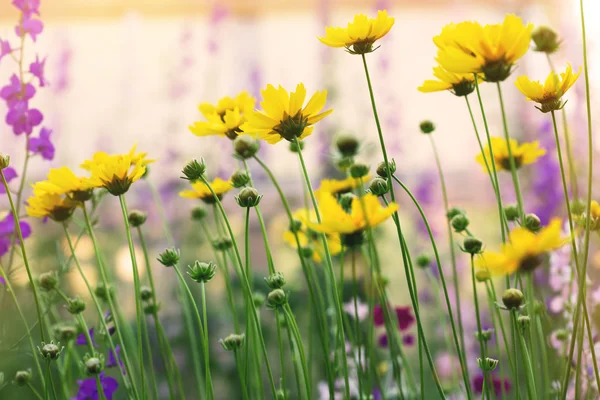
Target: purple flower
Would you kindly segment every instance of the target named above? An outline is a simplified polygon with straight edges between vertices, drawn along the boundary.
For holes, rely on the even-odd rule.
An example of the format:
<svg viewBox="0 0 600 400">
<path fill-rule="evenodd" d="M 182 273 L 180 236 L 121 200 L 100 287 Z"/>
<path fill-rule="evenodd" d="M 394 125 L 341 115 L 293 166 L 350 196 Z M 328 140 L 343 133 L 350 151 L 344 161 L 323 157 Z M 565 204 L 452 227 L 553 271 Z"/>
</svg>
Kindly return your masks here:
<svg viewBox="0 0 600 400">
<path fill-rule="evenodd" d="M 0 277 L 0 282 L 2 285 L 6 285 L 6 280 L 2 277 Z"/>
<path fill-rule="evenodd" d="M 502 394 L 502 386 L 504 386 L 505 393 L 510 392 L 511 388 L 511 384 L 509 380 L 505 379 L 504 381 L 499 378 L 495 376 L 491 376 L 493 388 L 494 388 L 494 392 L 496 397 L 500 397 Z M 482 394 L 484 378 L 483 375 L 478 375 L 472 379 L 472 383 L 475 393 L 480 395 Z"/>
<path fill-rule="evenodd" d="M 36 60 L 30 64 L 29 68 L 29 72 L 37 78 L 38 78 L 39 82 L 39 86 L 42 87 L 46 86 L 48 83 L 44 75 L 45 66 L 46 58 L 40 61 L 38 55 L 36 55 Z"/>
<path fill-rule="evenodd" d="M 117 365 L 121 366 L 122 369 L 123 365 L 123 361 L 121 360 L 120 359 L 119 354 L 121 349 L 120 345 L 116 345 L 115 348 L 115 353 L 111 350 L 109 350 L 109 356 L 105 366 L 110 368 L 111 367 L 116 367 Z"/>
<path fill-rule="evenodd" d="M 405 346 L 413 346 L 415 342 L 415 336 L 411 334 L 407 334 L 402 336 L 402 341 Z M 388 337 L 386 333 L 382 333 L 378 338 L 378 345 L 381 347 L 387 347 L 389 342 L 388 341 Z"/>
<path fill-rule="evenodd" d="M 34 96 L 36 91 L 34 86 L 30 83 L 26 84 L 22 88 L 21 82 L 17 75 L 13 74 L 10 79 L 10 84 L 5 86 L 0 89 L 0 98 L 5 100 L 9 108 L 15 106 L 16 104 L 26 102 Z"/>
<path fill-rule="evenodd" d="M 39 15 L 40 0 L 13 0 L 12 4 L 24 14 L 24 17 L 29 17 L 33 14 Z"/>
<path fill-rule="evenodd" d="M 1 61 L 3 57 L 11 53 L 12 51 L 12 49 L 10 43 L 1 39 L 0 40 L 0 61 Z"/>
<path fill-rule="evenodd" d="M 7 182 L 8 183 L 18 176 L 16 171 L 13 167 L 8 167 L 2 171 L 4 177 Z M 0 194 L 7 193 L 3 184 L 0 184 Z"/>
<path fill-rule="evenodd" d="M 77 380 L 79 387 L 76 397 L 71 400 L 99 400 L 99 395 L 96 383 L 96 379 L 92 377 L 84 380 Z M 116 379 L 106 375 L 103 371 L 99 376 L 102 388 L 105 396 L 107 400 L 112 400 L 114 392 L 118 389 L 118 383 Z"/>
<path fill-rule="evenodd" d="M 32 19 L 31 16 L 25 16 L 21 24 L 15 27 L 15 31 L 18 36 L 21 37 L 27 34 L 29 34 L 35 43 L 37 37 L 43 30 L 43 25 L 42 21 L 36 19 Z"/>
<path fill-rule="evenodd" d="M 43 120 L 43 114 L 37 109 L 33 108 L 29 110 L 27 102 L 19 102 L 9 109 L 5 120 L 7 124 L 13 126 L 13 132 L 17 135 L 24 133 L 28 134 L 28 135 L 32 133 L 34 127 L 40 124 Z"/>
<path fill-rule="evenodd" d="M 43 127 L 40 131 L 38 138 L 31 138 L 29 144 L 29 150 L 35 154 L 41 154 L 42 158 L 49 161 L 53 160 L 55 153 L 55 148 L 50 140 L 50 136 L 53 131 L 45 127 Z"/>
<path fill-rule="evenodd" d="M 412 314 L 410 306 L 403 307 L 399 306 L 394 309 L 395 310 L 400 330 L 404 331 L 410 328 L 415 321 L 415 319 Z M 374 309 L 374 313 L 373 317 L 375 326 L 384 326 L 384 314 L 383 309 L 381 305 L 376 305 Z"/>
<path fill-rule="evenodd" d="M 76 345 L 88 345 L 87 338 L 85 334 L 84 333 L 80 333 L 77 338 L 76 341 Z M 93 345 L 94 347 L 98 347 L 94 340 L 94 328 L 90 328 L 88 331 L 90 337 Z"/>
<path fill-rule="evenodd" d="M 1 256 L 7 253 L 12 241 L 12 238 L 15 231 L 15 222 L 12 213 L 9 213 L 4 219 L 0 221 L 0 256 Z M 21 221 L 20 224 L 21 232 L 23 236 L 23 239 L 25 239 L 31 235 L 31 228 L 27 222 Z"/>
</svg>

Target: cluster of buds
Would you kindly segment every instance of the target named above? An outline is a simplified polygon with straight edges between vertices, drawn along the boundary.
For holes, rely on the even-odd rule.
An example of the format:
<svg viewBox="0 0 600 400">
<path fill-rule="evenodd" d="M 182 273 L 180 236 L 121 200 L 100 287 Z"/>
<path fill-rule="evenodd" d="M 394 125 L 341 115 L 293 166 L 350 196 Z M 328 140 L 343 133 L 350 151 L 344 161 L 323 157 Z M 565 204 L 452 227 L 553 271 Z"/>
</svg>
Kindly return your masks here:
<svg viewBox="0 0 600 400">
<path fill-rule="evenodd" d="M 265 280 L 270 289 L 281 289 L 286 283 L 286 281 L 284 275 L 280 272 L 276 272 L 272 274 L 265 278 Z"/>
</svg>

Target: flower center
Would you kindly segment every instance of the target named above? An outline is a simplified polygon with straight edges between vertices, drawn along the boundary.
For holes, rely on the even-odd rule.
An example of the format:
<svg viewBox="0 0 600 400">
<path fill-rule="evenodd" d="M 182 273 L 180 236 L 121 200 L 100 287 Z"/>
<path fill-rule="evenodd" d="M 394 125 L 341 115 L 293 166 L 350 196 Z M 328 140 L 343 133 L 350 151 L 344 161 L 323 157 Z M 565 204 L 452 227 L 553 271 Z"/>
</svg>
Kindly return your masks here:
<svg viewBox="0 0 600 400">
<path fill-rule="evenodd" d="M 308 118 L 304 117 L 299 111 L 295 116 L 289 116 L 286 112 L 278 125 L 273 128 L 273 130 L 281 135 L 285 139 L 292 142 L 297 138 L 301 136 L 304 130 L 308 125 Z"/>
<path fill-rule="evenodd" d="M 511 165 L 510 158 L 511 157 L 507 156 L 505 157 L 501 157 L 498 161 L 498 162 L 503 169 L 507 170 L 511 170 Z M 520 156 L 514 156 L 513 154 L 514 164 L 516 169 L 520 168 L 523 162 L 523 156 L 519 155 Z"/>
<path fill-rule="evenodd" d="M 481 69 L 481 71 L 484 75 L 485 80 L 489 82 L 499 82 L 503 81 L 511 74 L 512 64 L 507 63 L 503 58 L 499 60 L 487 62 Z"/>
<path fill-rule="evenodd" d="M 535 269 L 540 265 L 541 265 L 544 260 L 543 254 L 538 254 L 536 255 L 528 255 L 524 257 L 521 261 L 519 265 L 519 271 L 524 272 L 531 272 Z"/>
</svg>

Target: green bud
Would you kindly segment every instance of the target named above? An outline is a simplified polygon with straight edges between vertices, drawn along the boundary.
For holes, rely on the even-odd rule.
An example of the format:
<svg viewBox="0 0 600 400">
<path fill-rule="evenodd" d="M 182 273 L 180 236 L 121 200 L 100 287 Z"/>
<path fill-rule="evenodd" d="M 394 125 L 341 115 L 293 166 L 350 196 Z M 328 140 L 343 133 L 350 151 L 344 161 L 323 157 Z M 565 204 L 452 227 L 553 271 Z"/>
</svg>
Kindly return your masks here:
<svg viewBox="0 0 600 400">
<path fill-rule="evenodd" d="M 140 297 L 142 301 L 147 301 L 153 298 L 153 293 L 151 288 L 147 286 L 144 286 L 140 288 Z"/>
<path fill-rule="evenodd" d="M 341 154 L 342 156 L 347 157 L 351 157 L 355 156 L 358 152 L 359 144 L 358 140 L 354 137 L 349 135 L 340 135 L 336 140 L 335 144 L 337 149 Z"/>
<path fill-rule="evenodd" d="M 251 187 L 244 187 L 235 198 L 239 206 L 245 208 L 249 208 L 256 207 L 260 202 L 263 196 L 259 194 L 259 193 L 255 188 Z"/>
<path fill-rule="evenodd" d="M 392 159 L 387 165 L 384 161 L 379 163 L 376 170 L 377 175 L 383 178 L 388 178 L 388 171 L 390 176 L 391 175 L 396 171 L 396 164 L 394 160 Z"/>
<path fill-rule="evenodd" d="M 466 230 L 470 222 L 468 218 L 464 214 L 460 214 L 455 216 L 450 221 L 451 225 L 456 233 L 460 233 Z"/>
<path fill-rule="evenodd" d="M 85 372 L 90 376 L 95 376 L 99 374 L 103 371 L 104 366 L 103 357 L 99 356 L 98 354 L 94 354 L 94 356 L 89 356 L 84 357 L 84 362 Z"/>
<path fill-rule="evenodd" d="M 265 302 L 265 298 L 266 299 L 264 294 L 259 292 L 257 292 L 253 294 L 253 303 L 255 308 L 261 308 Z"/>
<path fill-rule="evenodd" d="M 19 386 L 24 386 L 31 382 L 32 378 L 32 375 L 31 370 L 21 370 L 16 372 L 14 380 L 15 384 Z"/>
<path fill-rule="evenodd" d="M 530 231 L 535 233 L 536 232 L 540 230 L 541 226 L 541 222 L 538 216 L 532 213 L 530 213 L 525 215 L 523 222 L 523 226 Z"/>
<path fill-rule="evenodd" d="M 559 341 L 564 342 L 568 340 L 570 336 L 569 331 L 565 329 L 559 329 L 561 330 L 557 330 L 555 334 L 555 338 Z"/>
<path fill-rule="evenodd" d="M 423 134 L 428 134 L 432 133 L 435 129 L 435 125 L 431 121 L 427 120 L 426 121 L 422 121 L 420 124 L 420 129 Z"/>
<path fill-rule="evenodd" d="M 153 303 L 149 303 L 144 306 L 144 313 L 147 315 L 152 315 L 157 314 L 160 309 L 160 303 L 156 302 L 151 302 Z"/>
<path fill-rule="evenodd" d="M 0 153 L 0 170 L 4 170 L 6 168 L 10 165 L 10 156 L 2 153 Z"/>
<path fill-rule="evenodd" d="M 67 308 L 68 312 L 74 315 L 80 314 L 81 313 L 85 310 L 86 306 L 85 302 L 81 299 L 79 297 L 75 297 L 67 300 Z"/>
<path fill-rule="evenodd" d="M 243 170 L 237 170 L 232 174 L 231 178 L 232 186 L 236 188 L 241 188 L 249 184 L 250 180 L 250 177 L 247 171 Z"/>
<path fill-rule="evenodd" d="M 286 304 L 287 302 L 287 296 L 285 292 L 281 289 L 274 289 L 268 294 L 267 298 L 269 306 L 274 309 L 282 306 Z"/>
<path fill-rule="evenodd" d="M 455 217 L 461 215 L 466 216 L 466 212 L 460 208 L 452 207 L 447 211 L 446 215 L 449 221 L 450 221 Z"/>
<path fill-rule="evenodd" d="M 557 51 L 560 45 L 560 41 L 558 39 L 558 35 L 555 31 L 550 28 L 546 26 L 539 26 L 532 32 L 531 37 L 535 45 L 534 50 L 538 52 L 543 52 L 549 54 L 553 53 Z"/>
<path fill-rule="evenodd" d="M 304 150 L 305 144 L 305 142 L 301 141 L 296 142 L 290 142 L 289 147 L 290 151 L 294 153 L 298 153 Z"/>
<path fill-rule="evenodd" d="M 535 301 L 534 306 L 534 313 L 537 315 L 542 315 L 546 311 L 546 307 L 544 303 L 539 301 Z"/>
<path fill-rule="evenodd" d="M 499 362 L 497 359 L 486 357 L 485 359 L 477 358 L 477 362 L 479 367 L 482 371 L 487 372 L 495 370 Z"/>
<path fill-rule="evenodd" d="M 312 246 L 308 245 L 307 246 L 303 246 L 300 248 L 300 252 L 303 258 L 310 258 L 312 257 L 314 253 L 314 249 Z"/>
<path fill-rule="evenodd" d="M 248 135 L 239 135 L 233 142 L 233 146 L 235 155 L 242 159 L 247 159 L 253 157 L 258 151 L 260 147 L 259 141 Z"/>
<path fill-rule="evenodd" d="M 196 221 L 200 221 L 206 217 L 208 213 L 204 207 L 199 206 L 192 209 L 191 214 L 192 219 Z"/>
<path fill-rule="evenodd" d="M 353 200 L 357 197 L 352 193 L 344 193 L 339 196 L 338 202 L 344 210 L 348 212 L 351 208 L 351 207 Z"/>
<path fill-rule="evenodd" d="M 115 291 L 113 287 L 109 287 L 107 291 L 107 289 L 104 285 L 104 283 L 100 282 L 95 289 L 94 292 L 97 297 L 105 301 L 108 301 L 108 297 L 110 294 L 111 299 L 114 299 Z"/>
<path fill-rule="evenodd" d="M 219 342 L 226 351 L 236 351 L 240 349 L 243 345 L 245 340 L 245 334 L 231 334 L 224 338 L 225 339 L 220 339 Z"/>
<path fill-rule="evenodd" d="M 188 266 L 188 274 L 191 278 L 193 280 L 199 283 L 205 283 L 211 280 L 214 276 L 216 272 L 217 265 L 212 261 L 207 263 L 196 260 L 193 266 Z"/>
<path fill-rule="evenodd" d="M 389 188 L 387 182 L 385 179 L 379 177 L 375 177 L 370 183 L 368 189 L 369 192 L 376 196 L 384 196 L 387 192 L 388 194 Z"/>
<path fill-rule="evenodd" d="M 518 206 L 514 205 L 509 205 L 505 207 L 504 208 L 504 213 L 506 217 L 507 220 L 513 222 L 518 220 L 520 214 Z"/>
<path fill-rule="evenodd" d="M 523 331 L 529 328 L 531 321 L 530 317 L 527 315 L 522 315 L 517 318 L 517 322 L 520 327 Z"/>
<path fill-rule="evenodd" d="M 341 171 L 347 171 L 354 163 L 354 158 L 352 157 L 335 157 L 334 160 L 334 164 L 337 169 Z"/>
<path fill-rule="evenodd" d="M 147 218 L 147 213 L 144 212 L 139 210 L 133 210 L 129 213 L 128 218 L 128 220 L 131 226 L 134 227 L 139 227 L 143 225 L 146 222 Z"/>
<path fill-rule="evenodd" d="M 462 250 L 467 253 L 473 255 L 481 253 L 483 247 L 483 243 L 479 239 L 472 237 L 466 237 L 463 242 L 463 248 Z"/>
<path fill-rule="evenodd" d="M 228 237 L 220 237 L 222 238 L 217 238 L 213 240 L 212 244 L 213 248 L 219 251 L 225 251 L 231 248 L 233 244 L 230 238 Z"/>
<path fill-rule="evenodd" d="M 276 393 L 276 400 L 285 400 L 287 397 L 284 389 L 278 389 Z"/>
<path fill-rule="evenodd" d="M 78 334 L 77 330 L 74 326 L 70 325 L 61 325 L 56 327 L 55 327 L 54 331 L 55 335 L 55 337 L 61 341 L 66 342 L 68 342 L 76 338 Z"/>
<path fill-rule="evenodd" d="M 58 280 L 57 276 L 55 272 L 46 272 L 39 275 L 39 284 L 40 288 L 46 291 L 50 291 L 54 290 L 57 286 L 58 282 Z"/>
<path fill-rule="evenodd" d="M 492 330 L 490 329 L 485 329 L 480 332 L 476 332 L 475 335 L 475 339 L 479 341 L 483 341 L 486 342 L 491 340 L 492 336 Z"/>
<path fill-rule="evenodd" d="M 430 256 L 426 254 L 421 254 L 417 256 L 416 261 L 417 266 L 424 269 L 430 267 L 432 261 Z"/>
<path fill-rule="evenodd" d="M 297 220 L 292 220 L 289 226 L 289 231 L 293 232 L 297 232 L 301 230 L 302 228 L 302 222 Z"/>
<path fill-rule="evenodd" d="M 179 263 L 180 258 L 180 254 L 179 250 L 174 248 L 164 250 L 163 253 L 159 254 L 158 261 L 162 264 L 167 267 L 172 267 Z"/>
<path fill-rule="evenodd" d="M 519 309 L 523 303 L 524 297 L 523 293 L 518 289 L 514 288 L 510 288 L 505 290 L 502 297 L 502 301 L 504 305 L 508 310 Z"/>
<path fill-rule="evenodd" d="M 43 344 L 41 350 L 38 346 L 38 350 L 44 359 L 53 360 L 55 360 L 59 358 L 62 349 L 59 347 L 60 343 L 55 344 L 52 340 L 51 342 L 47 344 L 44 342 L 40 343 Z"/>
<path fill-rule="evenodd" d="M 185 175 L 180 178 L 191 181 L 196 181 L 201 179 L 204 175 L 206 171 L 206 165 L 203 159 L 198 160 L 194 159 L 186 164 L 182 171 L 183 175 Z"/>
<path fill-rule="evenodd" d="M 490 279 L 491 277 L 490 272 L 486 269 L 478 269 L 475 273 L 475 279 L 479 282 L 484 282 Z"/>
<path fill-rule="evenodd" d="M 356 178 L 361 178 L 367 176 L 369 172 L 369 168 L 368 165 L 360 163 L 354 163 L 349 169 L 351 177 Z"/>
<path fill-rule="evenodd" d="M 265 278 L 264 278 L 268 286 L 272 289 L 279 289 L 283 287 L 286 283 L 286 281 L 284 275 L 280 272 L 278 271 L 274 273 Z"/>
</svg>

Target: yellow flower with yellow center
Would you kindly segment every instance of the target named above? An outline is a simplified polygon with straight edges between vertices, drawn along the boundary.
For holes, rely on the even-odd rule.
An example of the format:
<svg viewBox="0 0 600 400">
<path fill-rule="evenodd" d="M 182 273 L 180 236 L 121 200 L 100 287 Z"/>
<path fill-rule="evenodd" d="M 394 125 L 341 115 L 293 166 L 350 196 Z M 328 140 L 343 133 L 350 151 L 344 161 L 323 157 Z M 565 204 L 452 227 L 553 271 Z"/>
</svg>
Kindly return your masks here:
<svg viewBox="0 0 600 400">
<path fill-rule="evenodd" d="M 536 102 L 541 105 L 537 109 L 545 113 L 558 110 L 564 106 L 565 102 L 562 101 L 562 97 L 577 80 L 581 73 L 581 66 L 578 72 L 574 75 L 571 65 L 567 63 L 566 71 L 562 73 L 558 74 L 551 72 L 548 76 L 543 84 L 538 81 L 532 81 L 526 76 L 521 76 L 516 79 L 515 84 L 518 89 L 527 97 L 527 100 Z"/>
<path fill-rule="evenodd" d="M 482 73 L 486 81 L 493 82 L 499 82 L 505 80 L 510 74 L 514 65 L 529 49 L 533 24 L 525 25 L 519 17 L 509 13 L 502 23 L 483 26 L 476 22 L 464 22 L 456 24 L 450 24 L 444 27 L 440 35 L 436 36 L 433 40 L 438 48 L 437 61 L 443 68 L 450 72 L 462 74 L 471 73 Z"/>
<path fill-rule="evenodd" d="M 97 152 L 91 160 L 87 160 L 80 166 L 90 172 L 91 176 L 83 181 L 93 188 L 105 188 L 110 193 L 116 196 L 120 196 L 128 191 L 132 183 L 136 181 L 144 175 L 146 171 L 146 165 L 154 161 L 146 159 L 147 153 L 135 153 L 136 147 L 135 145 L 130 152 L 126 154 L 114 155 L 109 155 L 103 152 Z"/>
<path fill-rule="evenodd" d="M 56 194 L 51 194 L 37 188 L 34 186 L 34 194 L 27 201 L 26 211 L 30 217 L 44 218 L 48 217 L 55 221 L 59 222 L 64 221 L 70 218 L 79 203 L 67 197 Z"/>
<path fill-rule="evenodd" d="M 541 229 L 538 233 L 534 233 L 522 227 L 515 228 L 509 235 L 510 241 L 504 244 L 499 252 L 488 251 L 484 251 L 480 257 L 476 260 L 476 267 L 480 269 L 487 270 L 491 275 L 496 276 L 508 275 L 513 273 L 518 270 L 520 272 L 528 272 L 532 271 L 543 262 L 546 254 L 563 246 L 568 242 L 568 238 L 563 237 L 561 233 L 561 219 L 555 218 L 545 227 Z"/>
<path fill-rule="evenodd" d="M 319 207 L 322 217 L 321 223 L 316 223 L 306 219 L 302 221 L 311 229 L 315 231 L 327 234 L 340 234 L 343 244 L 350 247 L 358 245 L 362 242 L 362 234 L 369 227 L 374 227 L 380 224 L 390 217 L 398 208 L 397 203 L 391 203 L 386 207 L 382 207 L 377 197 L 369 193 L 366 194 L 360 198 L 354 196 L 348 211 L 345 210 L 331 193 L 323 192 L 319 198 Z"/>
<path fill-rule="evenodd" d="M 202 181 L 191 182 L 192 189 L 182 191 L 178 194 L 183 198 L 196 199 L 200 199 L 208 204 L 213 204 L 216 202 L 212 193 L 207 185 Z M 233 189 L 231 181 L 226 181 L 220 178 L 215 178 L 212 182 L 208 182 L 220 201 L 225 193 Z"/>
<path fill-rule="evenodd" d="M 466 96 L 474 91 L 474 75 L 471 73 L 463 73 L 459 74 L 450 72 L 439 66 L 433 67 L 433 75 L 438 80 L 425 80 L 423 84 L 418 89 L 420 92 L 427 93 L 442 91 L 449 91 L 458 96 Z"/>
<path fill-rule="evenodd" d="M 528 165 L 536 162 L 538 158 L 546 154 L 546 150 L 539 147 L 539 141 L 519 144 L 516 139 L 510 139 L 510 147 L 516 168 L 519 168 L 524 165 Z M 511 170 L 511 165 L 507 143 L 505 139 L 500 137 L 491 137 L 491 144 L 494 155 L 494 161 L 497 170 Z M 479 154 L 476 158 L 476 161 L 483 166 L 485 171 L 486 166 L 483 155 Z M 485 159 L 489 161 L 491 159 L 489 147 L 487 145 L 484 149 Z"/>
<path fill-rule="evenodd" d="M 91 198 L 93 186 L 83 177 L 76 176 L 74 172 L 67 167 L 59 167 L 61 168 L 51 169 L 47 176 L 47 180 L 38 182 L 34 186 L 34 190 L 51 194 L 66 195 L 72 199 L 78 201 L 85 201 Z"/>
<path fill-rule="evenodd" d="M 194 122 L 189 128 L 192 133 L 198 136 L 210 136 L 212 135 L 225 136 L 232 140 L 236 138 L 241 131 L 240 127 L 246 120 L 247 115 L 253 112 L 256 100 L 248 93 L 245 91 L 238 94 L 235 98 L 227 97 L 220 99 L 216 105 L 205 103 L 200 104 L 198 108 L 206 120 Z"/>
<path fill-rule="evenodd" d="M 309 246 L 313 249 L 312 258 L 315 262 L 322 263 L 322 255 L 325 252 L 320 234 L 308 228 L 303 221 L 309 220 L 316 221 L 316 213 L 312 210 L 310 211 L 304 208 L 295 211 L 292 215 L 294 221 L 290 230 L 285 232 L 283 238 L 285 242 L 289 244 L 292 248 L 297 249 L 297 245 L 296 238 L 292 229 L 294 229 L 298 237 L 298 241 L 301 247 L 305 247 Z M 341 245 L 340 234 L 325 234 L 331 256 L 341 253 Z"/>
<path fill-rule="evenodd" d="M 317 37 L 321 42 L 328 46 L 337 48 L 344 47 L 352 54 L 364 54 L 374 51 L 373 44 L 378 40 L 385 36 L 391 29 L 395 22 L 394 18 L 389 16 L 386 10 L 379 10 L 376 18 L 370 18 L 363 14 L 359 14 L 355 15 L 353 22 L 348 23 L 347 28 L 339 27 L 327 27 L 325 37 Z"/>
<path fill-rule="evenodd" d="M 241 126 L 242 131 L 264 140 L 271 144 L 277 143 L 283 139 L 293 142 L 297 139 L 301 140 L 308 136 L 312 133 L 314 124 L 333 112 L 333 109 L 320 113 L 326 103 L 327 93 L 326 89 L 315 93 L 304 107 L 306 92 L 305 86 L 301 83 L 296 86 L 296 91 L 290 93 L 281 86 L 276 88 L 272 85 L 261 91 L 264 100 L 260 103 L 263 111 L 256 111 L 248 116 L 247 122 Z"/>
<path fill-rule="evenodd" d="M 349 192 L 356 188 L 361 186 L 361 184 L 363 185 L 371 179 L 371 175 L 369 174 L 361 178 L 355 178 L 349 177 L 342 180 L 328 179 L 321 180 L 320 187 L 314 192 L 318 199 L 322 193 L 330 193 L 336 195 Z"/>
</svg>

